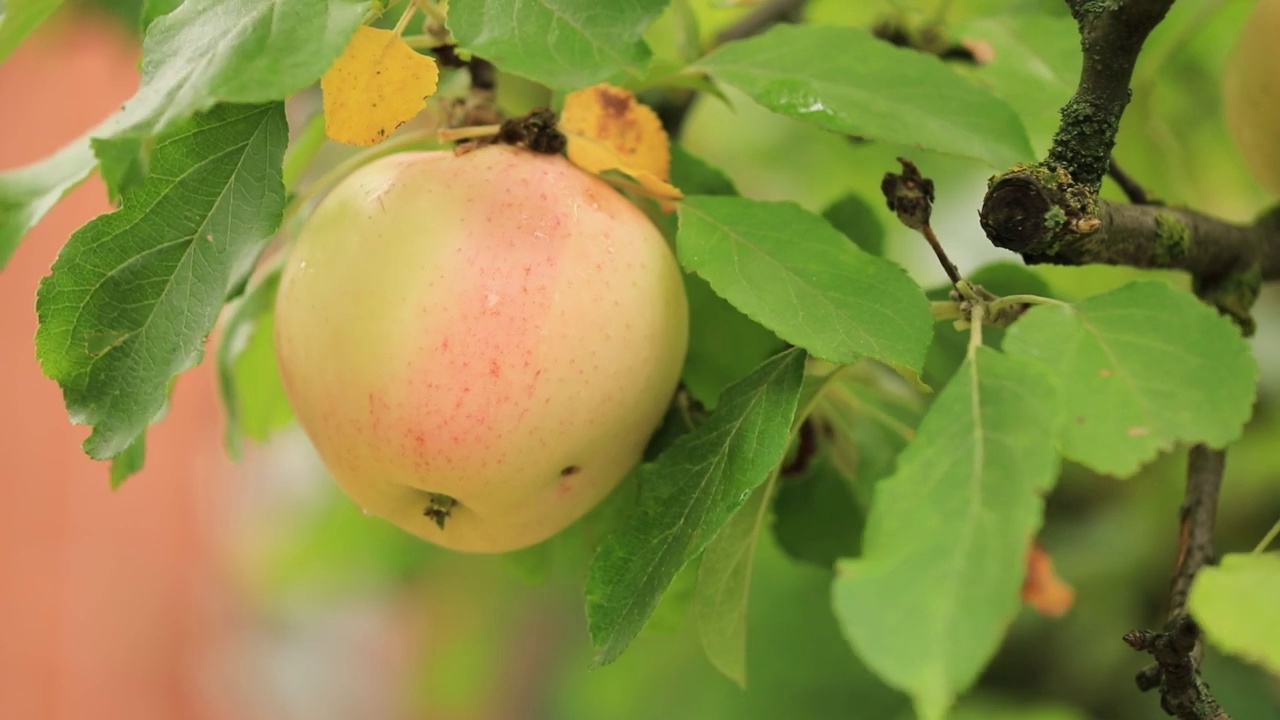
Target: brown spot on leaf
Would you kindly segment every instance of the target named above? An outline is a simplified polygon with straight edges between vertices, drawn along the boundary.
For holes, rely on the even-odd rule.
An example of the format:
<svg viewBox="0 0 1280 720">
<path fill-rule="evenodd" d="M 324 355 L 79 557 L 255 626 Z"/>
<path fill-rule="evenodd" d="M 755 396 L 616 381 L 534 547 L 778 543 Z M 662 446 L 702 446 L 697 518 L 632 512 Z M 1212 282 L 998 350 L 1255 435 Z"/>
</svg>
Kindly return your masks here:
<svg viewBox="0 0 1280 720">
<path fill-rule="evenodd" d="M 1110 378 L 1113 374 L 1111 370 L 1107 368 L 1101 368 L 1098 373 L 1100 377 L 1105 378 Z"/>
<path fill-rule="evenodd" d="M 630 110 L 633 98 L 630 93 L 608 86 L 601 85 L 595 88 L 599 104 L 604 109 L 606 113 L 617 118 L 625 117 Z"/>
<path fill-rule="evenodd" d="M 1127 435 L 1132 438 L 1144 437 L 1150 434 L 1150 429 L 1143 426 L 1133 426 L 1127 429 Z"/>
</svg>

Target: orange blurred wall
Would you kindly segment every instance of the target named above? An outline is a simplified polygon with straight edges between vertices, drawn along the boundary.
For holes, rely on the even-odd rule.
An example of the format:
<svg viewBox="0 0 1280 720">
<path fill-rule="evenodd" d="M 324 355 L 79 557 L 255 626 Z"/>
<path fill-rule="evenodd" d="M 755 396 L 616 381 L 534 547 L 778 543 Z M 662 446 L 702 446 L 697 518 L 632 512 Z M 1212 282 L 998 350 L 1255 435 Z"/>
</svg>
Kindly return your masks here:
<svg viewBox="0 0 1280 720">
<path fill-rule="evenodd" d="M 210 719 L 231 717 L 235 702 L 215 680 L 221 649 L 235 631 L 237 608 L 216 542 L 231 517 L 232 485 L 220 445 L 222 421 L 207 363 L 180 380 L 169 417 L 149 436 L 147 468 L 114 493 L 109 490 L 105 465 L 89 462 L 78 449 L 88 430 L 69 425 L 56 385 L 42 377 L 34 357 L 34 292 L 63 241 L 86 220 L 109 209 L 102 184 L 95 177 L 72 193 L 30 234 L 0 277 L 0 718 L 18 720 Z M 138 85 L 135 42 L 109 22 L 80 16 L 41 33 L 0 66 L 0 168 L 8 169 L 34 161 L 64 145 L 112 112 Z"/>
</svg>

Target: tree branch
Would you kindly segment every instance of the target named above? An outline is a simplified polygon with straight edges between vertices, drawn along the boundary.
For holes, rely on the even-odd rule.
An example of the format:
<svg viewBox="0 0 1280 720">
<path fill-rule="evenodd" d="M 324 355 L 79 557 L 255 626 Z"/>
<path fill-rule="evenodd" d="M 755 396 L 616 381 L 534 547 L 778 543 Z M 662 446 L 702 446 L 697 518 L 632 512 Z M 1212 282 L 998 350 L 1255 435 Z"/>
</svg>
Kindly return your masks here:
<svg viewBox="0 0 1280 720">
<path fill-rule="evenodd" d="M 1081 75 L 1076 93 L 1061 110 L 1062 121 L 1056 134 L 1046 163 L 1050 168 L 1064 168 L 1075 182 L 1097 191 L 1106 172 L 1121 117 L 1130 99 L 1129 82 L 1145 38 L 1164 17 L 1174 0 L 1127 0 L 1123 2 L 1101 2 L 1097 0 L 1067 0 L 1080 31 L 1083 60 Z"/>
<path fill-rule="evenodd" d="M 1249 311 L 1263 281 L 1280 279 L 1280 208 L 1271 210 L 1251 226 L 1239 226 L 1189 209 L 1112 203 L 1097 198 L 1102 179 L 1107 174 L 1120 120 L 1130 97 L 1129 81 L 1145 39 L 1167 12 L 1174 0 L 1065 0 L 1080 29 L 1083 62 L 1079 86 L 1060 114 L 1062 119 L 1047 159 L 1036 166 L 1019 166 L 992 179 L 980 213 L 982 225 L 993 244 L 1020 253 L 1028 263 L 1084 264 L 1099 263 L 1187 270 L 1193 277 L 1198 294 L 1238 321 L 1249 333 L 1253 326 Z M 1136 183 L 1124 183 L 1128 176 L 1117 169 L 1112 173 L 1133 198 L 1147 200 Z"/>
<path fill-rule="evenodd" d="M 1274 209 L 1249 226 L 1235 225 L 1191 210 L 1153 205 L 1141 187 L 1118 168 L 1111 169 L 1111 155 L 1122 115 L 1131 97 L 1129 83 L 1145 39 L 1166 14 L 1174 0 L 1065 0 L 1079 28 L 1083 61 L 1078 89 L 1061 111 L 1061 120 L 1046 161 L 1034 166 L 1019 166 L 991 180 L 980 214 L 981 223 L 992 244 L 1019 252 L 1030 263 L 1048 262 L 1071 265 L 1105 263 L 1150 268 L 1181 268 L 1191 273 L 1197 295 L 1234 318 L 1247 335 L 1254 329 L 1249 312 L 1263 279 L 1280 279 L 1280 208 Z M 1181 720 L 1229 720 L 1199 674 L 1201 647 L 1199 629 L 1185 610 L 1187 595 L 1198 569 L 1213 561 L 1214 524 L 1226 453 L 1197 444 L 1189 454 L 1186 494 L 1181 516 L 1179 550 L 1171 583 L 1169 616 L 1162 632 L 1134 631 L 1124 637 L 1134 649 L 1150 653 L 1157 662 L 1137 675 L 1137 685 L 1144 691 L 1160 688 L 1162 709 Z M 1101 201 L 1097 195 L 1108 169 L 1135 205 Z"/>
<path fill-rule="evenodd" d="M 717 35 L 716 45 L 750 37 L 760 33 L 774 25 L 781 22 L 797 22 L 808 0 L 766 0 L 736 22 L 723 30 Z"/>
<path fill-rule="evenodd" d="M 1164 205 L 1149 195 L 1139 182 L 1120 167 L 1113 156 L 1108 167 L 1107 175 L 1119 186 L 1131 203 L 1139 205 Z"/>
<path fill-rule="evenodd" d="M 1224 474 L 1226 454 L 1224 450 L 1215 450 L 1203 445 L 1195 445 L 1190 451 L 1188 459 L 1186 489 L 1180 515 L 1178 552 L 1171 584 L 1168 620 L 1173 621 L 1186 614 L 1186 603 L 1192 580 L 1202 567 L 1215 562 L 1214 537 L 1219 494 Z"/>
<path fill-rule="evenodd" d="M 1199 628 L 1186 612 L 1186 603 L 1192 582 L 1202 567 L 1215 561 L 1214 536 L 1218 499 L 1225 468 L 1225 451 L 1197 445 L 1191 449 L 1188 460 L 1186 491 L 1180 515 L 1178 551 L 1171 583 L 1168 618 L 1163 632 L 1133 631 L 1125 636 L 1125 641 L 1136 650 L 1148 652 L 1156 661 L 1137 675 L 1138 688 L 1144 691 L 1160 688 L 1162 709 L 1180 720 L 1230 720 L 1230 716 L 1219 706 L 1198 671 L 1203 652 Z"/>
<path fill-rule="evenodd" d="M 780 22 L 800 22 L 807 0 L 767 0 L 723 30 L 716 37 L 712 47 L 729 42 L 748 38 L 761 33 Z M 692 106 L 696 93 L 690 90 L 673 90 L 656 101 L 650 103 L 654 108 L 665 130 L 672 139 L 678 138 L 684 122 Z"/>
<path fill-rule="evenodd" d="M 1040 167 L 1021 167 L 999 177 L 988 191 L 979 219 L 992 244 L 1020 253 L 1027 262 L 1073 265 L 1097 263 L 1186 270 L 1193 276 L 1198 294 L 1241 323 L 1248 333 L 1253 326 L 1248 313 L 1262 281 L 1280 280 L 1280 209 L 1273 209 L 1250 225 L 1236 225 L 1189 209 L 1152 205 L 1134 205 L 1098 200 L 1060 171 L 1056 173 Z"/>
</svg>

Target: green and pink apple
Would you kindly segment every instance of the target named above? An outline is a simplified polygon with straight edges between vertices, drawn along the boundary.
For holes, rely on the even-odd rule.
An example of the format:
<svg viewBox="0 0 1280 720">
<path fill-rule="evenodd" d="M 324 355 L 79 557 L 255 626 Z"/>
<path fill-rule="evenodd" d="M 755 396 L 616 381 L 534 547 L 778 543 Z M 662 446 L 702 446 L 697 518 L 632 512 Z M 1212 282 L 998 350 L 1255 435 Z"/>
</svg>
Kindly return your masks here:
<svg viewBox="0 0 1280 720">
<path fill-rule="evenodd" d="M 490 146 L 461 155 L 446 151 L 396 154 L 370 163 L 346 178 L 320 203 L 300 233 L 285 266 L 276 308 L 275 340 L 284 386 L 301 425 L 340 486 L 361 508 L 433 543 L 463 551 L 500 552 L 536 544 L 571 524 L 604 498 L 634 466 L 672 399 L 686 351 L 688 312 L 680 271 L 663 236 L 639 210 L 604 182 L 562 159 L 505 146 Z"/>
</svg>

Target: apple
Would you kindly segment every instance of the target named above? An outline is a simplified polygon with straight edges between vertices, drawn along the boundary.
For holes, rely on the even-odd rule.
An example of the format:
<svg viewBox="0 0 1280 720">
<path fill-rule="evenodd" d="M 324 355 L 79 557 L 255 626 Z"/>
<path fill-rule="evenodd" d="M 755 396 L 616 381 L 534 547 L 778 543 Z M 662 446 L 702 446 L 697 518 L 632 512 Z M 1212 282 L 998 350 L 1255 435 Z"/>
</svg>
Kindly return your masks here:
<svg viewBox="0 0 1280 720">
<path fill-rule="evenodd" d="M 607 184 L 558 157 L 497 144 L 459 155 L 446 151 L 395 154 L 372 162 L 348 176 L 321 202 L 303 227 L 284 267 L 275 310 L 275 344 L 285 390 L 301 425 L 340 487 L 368 514 L 379 516 L 424 539 L 463 552 L 504 552 L 536 544 L 568 526 L 604 498 L 638 461 L 676 389 L 688 341 L 688 309 L 680 271 L 663 236 L 641 212 Z"/>
<path fill-rule="evenodd" d="M 1252 174 L 1273 195 L 1280 196 L 1280 55 L 1275 46 L 1280 34 L 1280 0 L 1258 0 L 1238 38 L 1224 77 L 1223 98 L 1225 119 L 1230 134 Z"/>
</svg>

